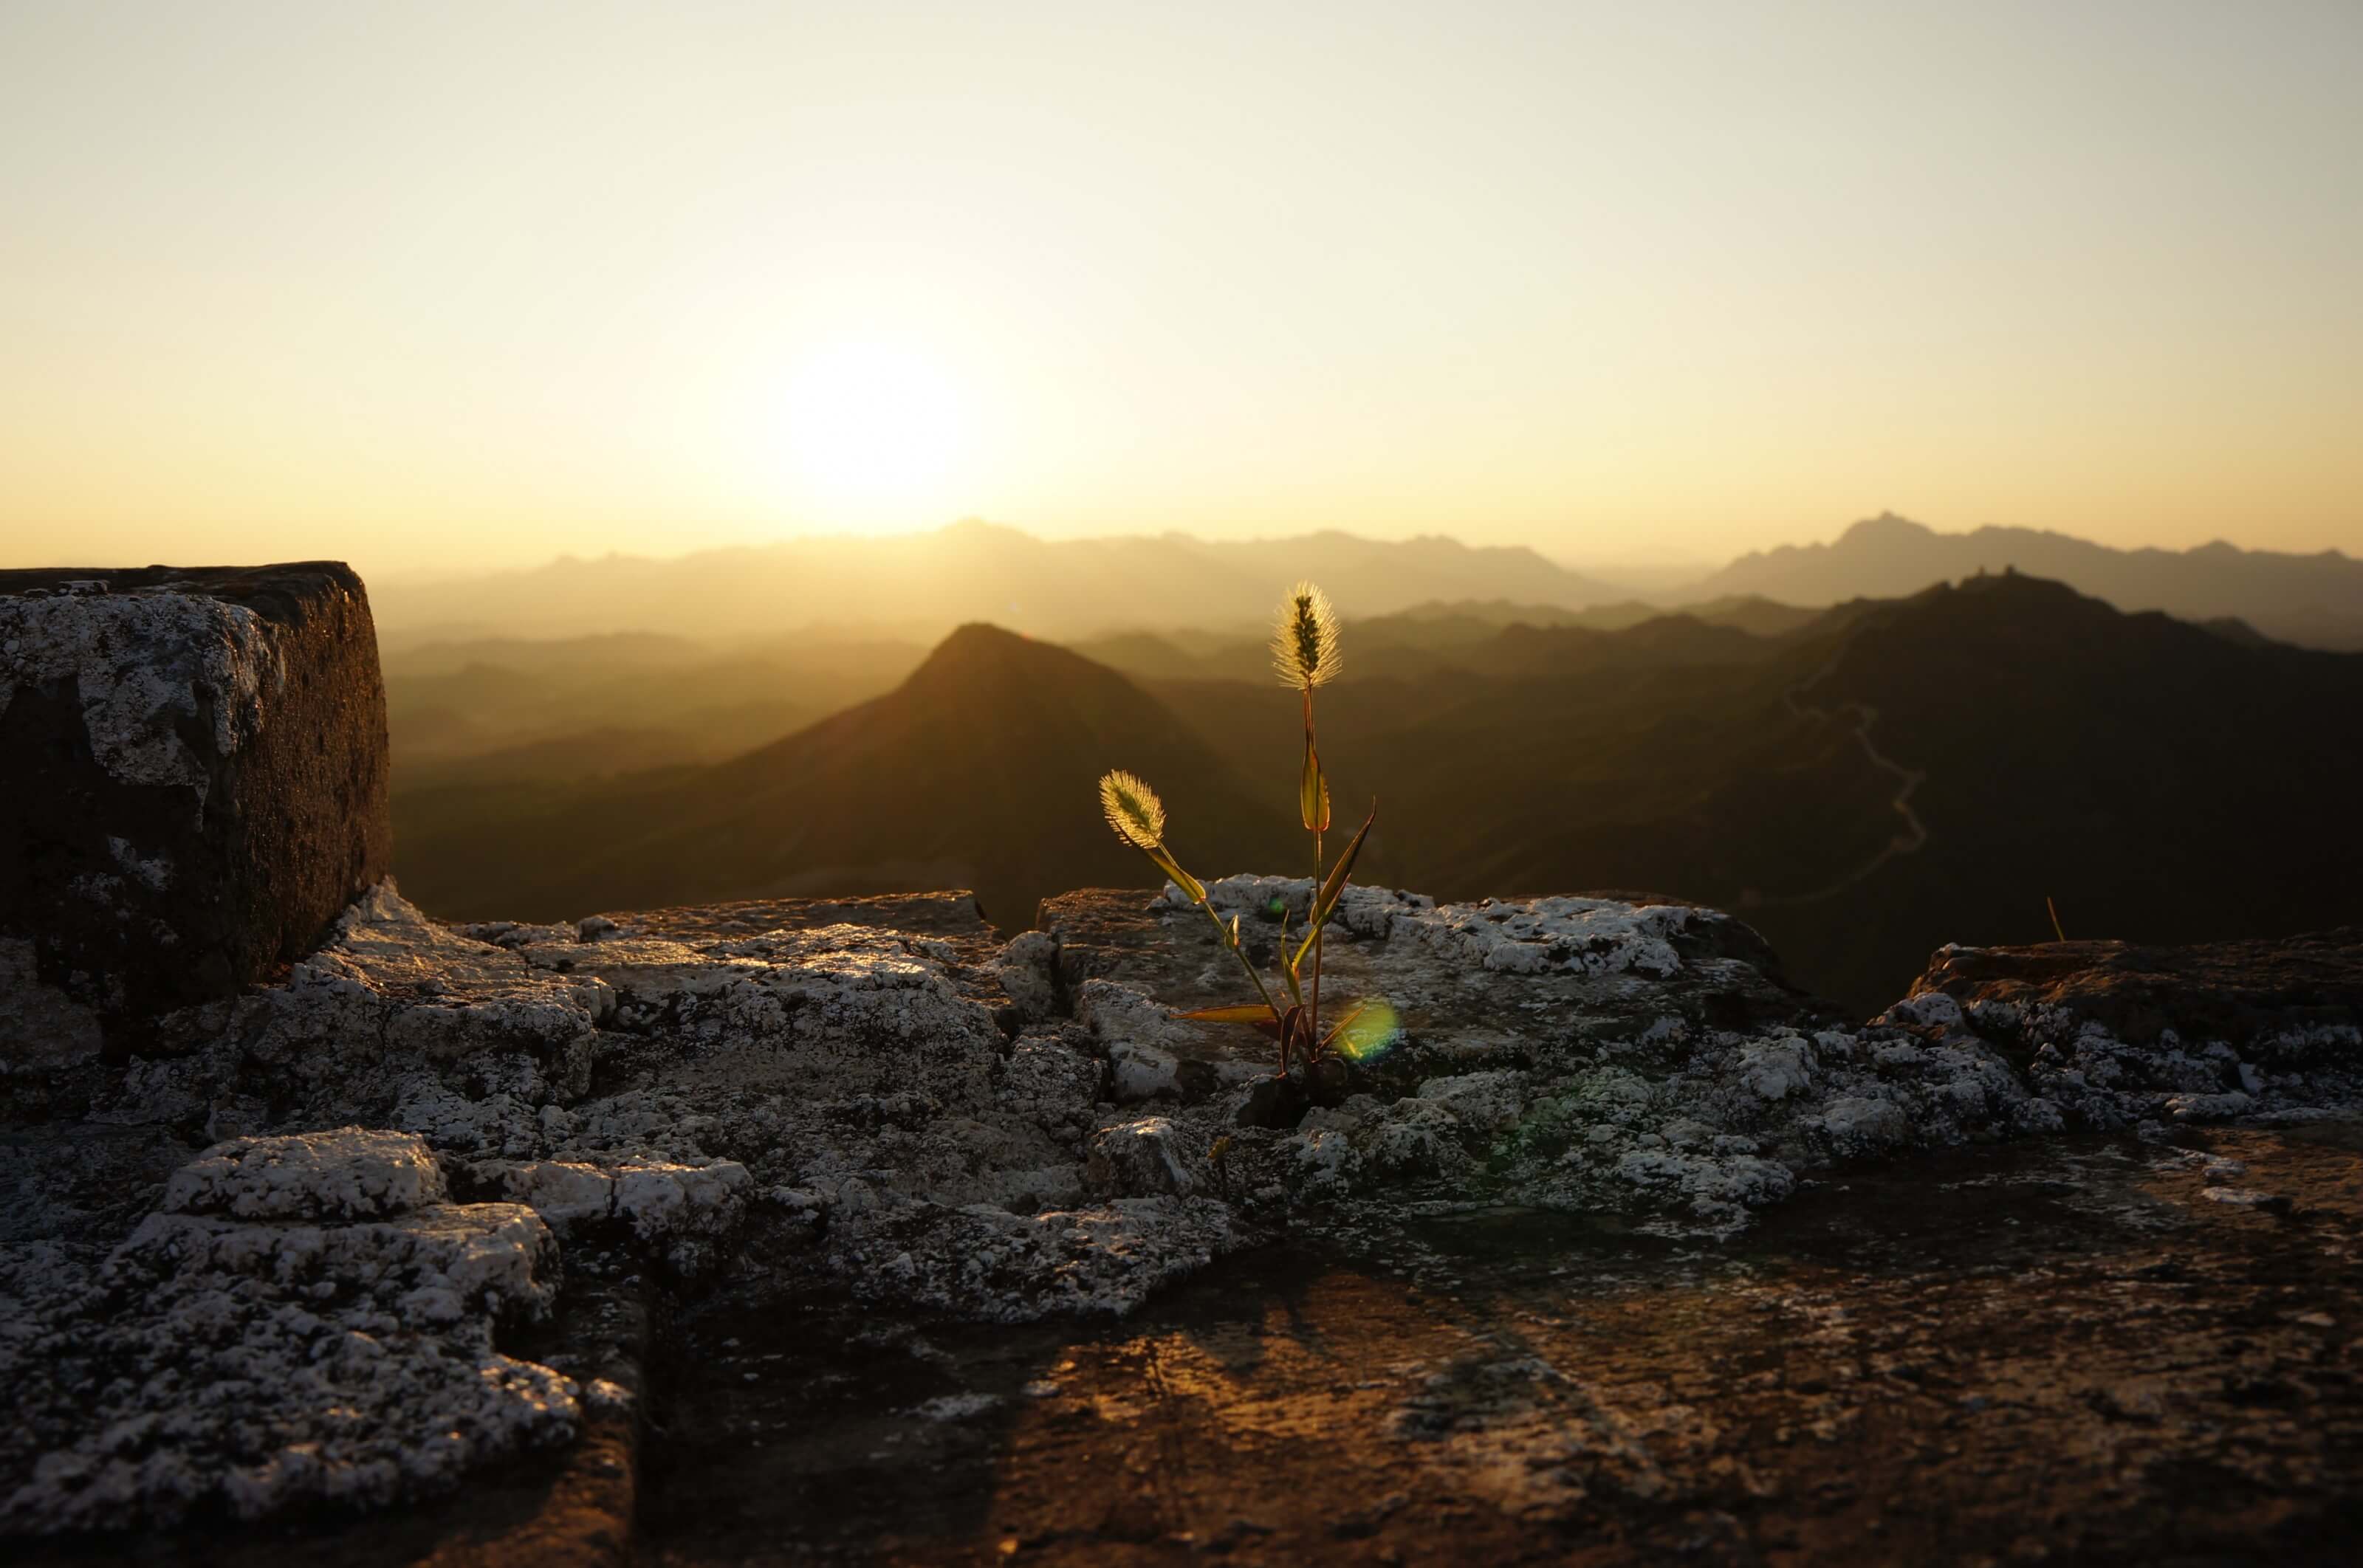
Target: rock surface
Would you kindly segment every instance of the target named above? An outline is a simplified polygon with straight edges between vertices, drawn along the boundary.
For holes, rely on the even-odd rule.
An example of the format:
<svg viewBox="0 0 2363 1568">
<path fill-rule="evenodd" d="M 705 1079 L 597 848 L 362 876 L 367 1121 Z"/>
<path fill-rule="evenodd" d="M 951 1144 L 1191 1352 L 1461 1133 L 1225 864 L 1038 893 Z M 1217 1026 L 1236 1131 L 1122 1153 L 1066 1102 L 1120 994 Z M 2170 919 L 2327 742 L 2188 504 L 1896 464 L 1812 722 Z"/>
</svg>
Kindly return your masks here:
<svg viewBox="0 0 2363 1568">
<path fill-rule="evenodd" d="M 160 1209 L 100 1260 L 61 1242 L 0 1251 L 9 1310 L 0 1321 L 0 1364 L 16 1417 L 0 1434 L 0 1528 L 44 1531 L 174 1522 L 194 1508 L 217 1507 L 249 1519 L 305 1503 L 383 1504 L 452 1481 L 483 1459 L 573 1435 L 579 1420 L 574 1385 L 549 1368 L 494 1351 L 494 1323 L 546 1315 L 556 1295 L 558 1259 L 546 1225 L 522 1205 L 446 1205 L 431 1154 L 419 1139 L 351 1130 L 223 1143 L 172 1178 Z"/>
<path fill-rule="evenodd" d="M 0 1058 L 69 1057 L 93 1050 L 103 1028 L 134 1039 L 147 1013 L 234 992 L 310 950 L 339 911 L 385 875 L 389 855 L 385 704 L 370 610 L 361 580 L 340 563 L 311 563 L 256 569 L 0 572 Z"/>
<path fill-rule="evenodd" d="M 1725 1255 L 1765 1207 L 1872 1168 L 2092 1129 L 2183 1136 L 2191 1126 L 2354 1115 L 2361 1108 L 2352 941 L 2323 938 L 2314 989 L 2256 988 L 2235 1020 L 2159 977 L 2253 972 L 2265 955 L 2145 959 L 2155 1028 L 2086 1001 L 2110 966 L 1948 949 L 1913 997 L 1864 1024 L 1789 989 L 1760 938 L 1730 916 L 1685 905 L 1569 898 L 1449 906 L 1384 889 L 1354 889 L 1330 935 L 1325 997 L 1383 999 L 1398 1023 L 1308 1095 L 1276 1088 L 1267 1039 L 1175 1016 L 1240 997 L 1235 966 L 1201 914 L 1167 894 L 1086 891 L 1047 904 L 1044 930 L 1004 942 L 959 895 L 612 911 L 566 925 L 438 925 L 382 884 L 336 919 L 329 942 L 273 983 L 163 1013 L 122 1059 L 32 1056 L 8 1065 L 0 1176 L 15 1198 L 0 1244 L 0 1374 L 28 1389 L 28 1419 L 0 1447 L 7 1529 L 50 1532 L 222 1507 L 246 1516 L 432 1494 L 485 1459 L 557 1441 L 623 1407 L 583 1377 L 519 1353 L 531 1322 L 580 1290 L 728 1304 L 778 1323 L 829 1301 L 891 1338 L 926 1325 L 1119 1319 L 1243 1248 L 1279 1239 L 1419 1266 L 1418 1227 L 1490 1212 L 1559 1213 L 1702 1256 Z M 1302 923 L 1305 882 L 1235 877 L 1213 887 L 1259 953 Z M 2205 1213 L 2273 1214 L 2277 1195 L 2225 1166 L 2203 1181 Z M 932 1426 L 999 1419 L 1015 1391 L 953 1388 Z M 1525 1465 L 1513 1435 L 1470 1463 Z"/>
<path fill-rule="evenodd" d="M 1991 1039 L 2079 1126 L 2105 1130 L 2164 1121 L 2303 1119 L 2363 1099 L 2363 927 L 2284 938 L 2166 949 L 2108 942 L 1939 951 L 1903 1008 Z"/>
<path fill-rule="evenodd" d="M 1501 1209 L 1433 1217 L 1344 1246 L 1319 1236 L 1229 1259 L 1118 1322 L 980 1329 L 721 1294 L 686 1317 L 669 1455 L 642 1502 L 650 1554 L 671 1563 L 854 1559 L 901 1562 L 1369 1563 L 1917 1564 L 1941 1562 L 2344 1564 L 2363 1513 L 2363 1341 L 2349 1279 L 2363 1240 L 2362 1139 L 2350 1123 L 2295 1129 L 2177 1129 L 2167 1143 L 2090 1132 L 1949 1150 L 1851 1173 L 1769 1212 L 1741 1246 L 1698 1247 L 1598 1220 Z M 2224 1204 L 2206 1195 L 2233 1165 L 2273 1206 Z"/>
<path fill-rule="evenodd" d="M 1116 1068 L 1117 1097 L 1170 1100 L 1201 1145 L 1226 1138 L 1221 1185 L 1251 1215 L 1300 1207 L 1506 1202 L 1565 1210 L 1621 1212 L 1715 1231 L 1743 1225 L 1748 1210 L 1788 1195 L 1805 1174 L 1866 1157 L 2059 1129 L 2061 1109 L 2033 1091 L 1991 1043 L 1963 1029 L 1948 1033 L 1901 1010 L 1862 1026 L 1788 988 L 1762 940 L 1730 916 L 1692 906 L 1566 898 L 1449 906 L 1379 889 L 1353 889 L 1330 936 L 1326 981 L 1334 1008 L 1358 997 L 1382 997 L 1401 1019 L 1400 1032 L 1298 1123 L 1277 1128 L 1239 1124 L 1270 1119 L 1252 1104 L 1271 1055 L 1261 1035 L 1172 1019 L 1171 1010 L 1237 1000 L 1244 983 L 1202 915 L 1174 901 L 1081 892 L 1045 907 L 1077 1013 Z M 1223 914 L 1240 913 L 1251 947 L 1277 940 L 1280 909 L 1300 922 L 1309 886 L 1302 880 L 1228 878 L 1211 889 Z M 1133 1161 L 1144 1185 L 1165 1181 L 1153 1162 Z"/>
</svg>

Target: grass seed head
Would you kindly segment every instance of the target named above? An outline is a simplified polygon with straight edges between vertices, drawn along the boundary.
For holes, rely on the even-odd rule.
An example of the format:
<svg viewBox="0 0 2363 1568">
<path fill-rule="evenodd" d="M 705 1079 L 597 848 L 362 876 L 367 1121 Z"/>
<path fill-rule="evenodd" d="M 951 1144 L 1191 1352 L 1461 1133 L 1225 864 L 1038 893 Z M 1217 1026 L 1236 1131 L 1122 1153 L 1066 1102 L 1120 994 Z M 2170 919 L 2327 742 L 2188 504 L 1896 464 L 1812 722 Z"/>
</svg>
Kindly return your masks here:
<svg viewBox="0 0 2363 1568">
<path fill-rule="evenodd" d="M 1280 605 L 1271 647 L 1275 670 L 1284 685 L 1306 690 L 1327 683 L 1337 676 L 1340 664 L 1338 620 L 1324 591 L 1309 581 L 1301 581 L 1292 589 Z"/>
<path fill-rule="evenodd" d="M 1121 769 L 1109 771 L 1099 782 L 1101 802 L 1108 823 L 1120 838 L 1144 851 L 1161 846 L 1165 824 L 1165 811 L 1154 790 L 1136 775 Z"/>
</svg>

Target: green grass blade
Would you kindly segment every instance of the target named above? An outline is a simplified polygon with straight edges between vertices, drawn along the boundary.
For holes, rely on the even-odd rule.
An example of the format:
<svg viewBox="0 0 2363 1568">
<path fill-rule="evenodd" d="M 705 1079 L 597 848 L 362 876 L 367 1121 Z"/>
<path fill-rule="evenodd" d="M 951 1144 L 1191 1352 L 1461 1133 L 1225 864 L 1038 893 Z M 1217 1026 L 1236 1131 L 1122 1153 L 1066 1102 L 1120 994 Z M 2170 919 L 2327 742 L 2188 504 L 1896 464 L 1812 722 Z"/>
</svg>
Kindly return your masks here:
<svg viewBox="0 0 2363 1568">
<path fill-rule="evenodd" d="M 1367 818 L 1339 857 L 1324 883 L 1305 937 L 1291 962 L 1292 970 L 1309 953 L 1315 936 L 1334 912 L 1347 885 L 1354 864 L 1375 821 L 1377 807 L 1375 801 Z"/>
<path fill-rule="evenodd" d="M 1182 868 L 1170 851 L 1159 845 L 1143 851 L 1194 903 L 1204 904 L 1207 899 L 1204 886 Z"/>
<path fill-rule="evenodd" d="M 1313 739 L 1308 733 L 1300 783 L 1300 811 L 1303 825 L 1309 831 L 1326 831 L 1328 824 L 1328 791 Z"/>
<path fill-rule="evenodd" d="M 1287 912 L 1284 907 L 1281 912 L 1278 948 L 1283 978 L 1292 1000 L 1300 1006 L 1304 1003 L 1299 969 L 1303 955 L 1301 951 L 1292 956 L 1288 940 L 1288 922 Z"/>
<path fill-rule="evenodd" d="M 1271 1010 L 1261 1003 L 1226 1005 L 1182 1012 L 1174 1015 L 1182 1019 L 1199 1021 L 1256 1025 L 1270 1024 L 1272 1021 Z"/>
</svg>

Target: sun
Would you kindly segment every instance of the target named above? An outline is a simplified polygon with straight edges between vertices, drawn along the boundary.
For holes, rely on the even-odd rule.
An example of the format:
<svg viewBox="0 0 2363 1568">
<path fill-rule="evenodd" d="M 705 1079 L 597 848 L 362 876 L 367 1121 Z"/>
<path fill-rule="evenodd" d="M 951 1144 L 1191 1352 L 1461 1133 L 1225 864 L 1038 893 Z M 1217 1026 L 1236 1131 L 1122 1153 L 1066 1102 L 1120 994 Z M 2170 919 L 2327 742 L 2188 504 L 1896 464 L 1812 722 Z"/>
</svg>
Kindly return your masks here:
<svg viewBox="0 0 2363 1568">
<path fill-rule="evenodd" d="M 784 453 L 798 488 L 824 504 L 862 510 L 927 501 L 966 446 L 969 414 L 958 386 L 934 359 L 903 346 L 875 340 L 830 345 L 801 359 L 790 373 L 782 412 Z"/>
</svg>

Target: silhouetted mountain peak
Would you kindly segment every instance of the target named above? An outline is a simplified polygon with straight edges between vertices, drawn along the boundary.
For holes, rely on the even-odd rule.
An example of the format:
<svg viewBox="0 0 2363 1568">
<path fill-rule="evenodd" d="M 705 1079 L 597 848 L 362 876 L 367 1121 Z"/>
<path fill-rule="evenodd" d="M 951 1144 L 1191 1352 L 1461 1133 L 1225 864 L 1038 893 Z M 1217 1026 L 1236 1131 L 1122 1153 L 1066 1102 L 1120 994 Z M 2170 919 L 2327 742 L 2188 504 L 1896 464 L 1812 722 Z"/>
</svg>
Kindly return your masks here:
<svg viewBox="0 0 2363 1568">
<path fill-rule="evenodd" d="M 1914 647 L 1970 638 L 2037 639 L 2071 628 L 2091 629 L 2096 623 L 2120 624 L 2137 619 L 2165 620 L 2160 616 L 2131 617 L 2102 600 L 2084 595 L 2066 582 L 2005 570 L 1970 574 L 1954 582 L 1940 581 L 1902 598 L 1855 601 L 1829 611 L 1823 624 L 1840 635 L 1857 628 L 1870 633 L 1882 647 Z"/>
<path fill-rule="evenodd" d="M 983 621 L 961 625 L 945 637 L 904 683 L 905 690 L 916 691 L 975 691 L 1020 685 L 1071 686 L 1077 684 L 1124 683 L 1124 678 L 1113 670 L 1055 644 L 1042 642 Z"/>
<path fill-rule="evenodd" d="M 1919 543 L 1934 536 L 1936 530 L 1889 511 L 1883 511 L 1878 516 L 1858 521 L 1849 526 L 1839 541 L 1840 547 L 1889 546 Z"/>
<path fill-rule="evenodd" d="M 2064 610 L 2073 606 L 2088 606 L 2113 615 L 2119 613 L 2102 601 L 2084 594 L 2068 583 L 2005 569 L 2002 571 L 1974 573 L 1949 586 L 1952 592 L 1971 597 L 1983 596 L 1989 603 L 2029 610 L 2043 608 Z M 1934 591 L 1943 592 L 1948 585 L 1940 585 Z"/>
<path fill-rule="evenodd" d="M 2126 611 L 2158 610 L 2193 622 L 2236 616 L 2271 637 L 2327 648 L 2363 646 L 2363 565 L 2335 553 L 2308 557 L 2244 549 L 2218 541 L 2189 550 L 2119 550 L 2052 531 L 1988 525 L 1968 533 L 1941 533 L 1889 513 L 1856 524 L 1835 542 L 1746 555 L 1692 589 L 1696 595 L 1758 594 L 1798 604 L 1834 604 L 1858 598 L 1891 599 L 1915 592 L 1932 581 L 1966 580 L 1981 569 L 1992 575 L 2013 567 L 2026 577 L 2062 580 Z"/>
<path fill-rule="evenodd" d="M 926 665 L 944 660 L 987 658 L 1025 658 L 1032 649 L 1046 649 L 1049 646 L 986 621 L 966 623 L 947 635 L 929 656 Z"/>
</svg>

